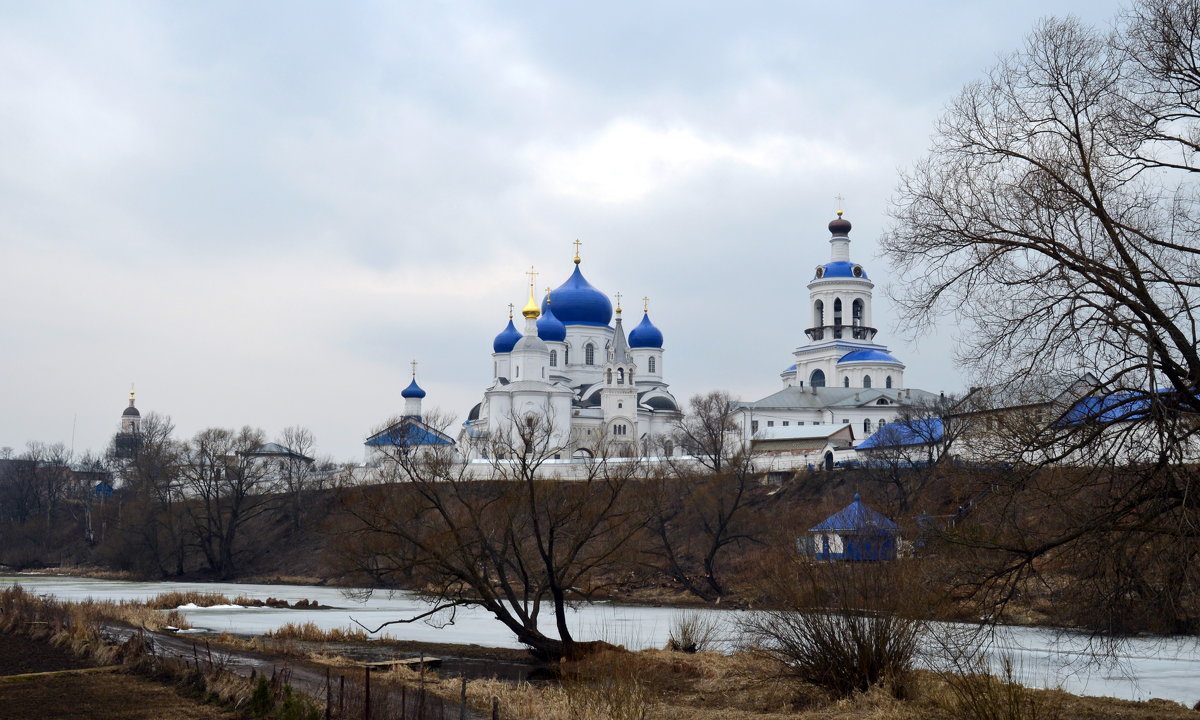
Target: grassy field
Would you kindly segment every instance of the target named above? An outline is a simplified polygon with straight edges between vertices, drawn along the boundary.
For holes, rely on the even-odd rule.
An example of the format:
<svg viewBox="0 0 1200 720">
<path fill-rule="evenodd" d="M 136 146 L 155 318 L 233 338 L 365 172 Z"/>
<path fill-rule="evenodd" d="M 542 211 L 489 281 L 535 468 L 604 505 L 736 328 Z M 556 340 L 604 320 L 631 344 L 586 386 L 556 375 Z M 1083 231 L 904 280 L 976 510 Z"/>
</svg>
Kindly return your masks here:
<svg viewBox="0 0 1200 720">
<path fill-rule="evenodd" d="M 177 718 L 181 720 L 225 720 L 241 716 L 181 695 L 171 686 L 140 676 L 117 670 L 105 670 L 83 674 L 73 674 L 95 665 L 47 642 L 23 636 L 0 633 L 0 720 L 87 718 L 98 720 L 159 720 L 163 718 Z"/>
</svg>

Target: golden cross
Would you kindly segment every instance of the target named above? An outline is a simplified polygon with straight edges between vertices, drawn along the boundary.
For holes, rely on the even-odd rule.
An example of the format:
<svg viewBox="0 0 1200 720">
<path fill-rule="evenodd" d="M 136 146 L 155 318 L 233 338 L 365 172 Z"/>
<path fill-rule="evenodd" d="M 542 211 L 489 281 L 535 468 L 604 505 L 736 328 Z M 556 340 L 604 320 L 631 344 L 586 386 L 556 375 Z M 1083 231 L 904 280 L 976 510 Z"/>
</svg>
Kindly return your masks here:
<svg viewBox="0 0 1200 720">
<path fill-rule="evenodd" d="M 575 247 L 575 262 L 579 263 L 580 257 L 579 250 L 582 243 L 578 239 L 573 242 L 573 244 Z"/>
<path fill-rule="evenodd" d="M 545 291 L 547 302 L 549 302 L 549 297 L 552 291 L 550 287 L 547 287 Z"/>
<path fill-rule="evenodd" d="M 834 198 L 838 201 L 838 205 L 837 209 L 839 213 L 842 211 L 844 204 L 844 198 L 840 193 Z"/>
<path fill-rule="evenodd" d="M 645 296 L 641 299 L 643 299 L 643 309 L 644 313 L 648 313 L 648 307 L 649 297 Z"/>
<path fill-rule="evenodd" d="M 525 273 L 529 278 L 531 293 L 536 281 L 536 278 L 538 274 L 532 265 L 529 272 Z"/>
<path fill-rule="evenodd" d="M 410 362 L 412 369 L 412 374 L 415 379 L 415 375 L 417 364 L 418 364 L 416 360 L 415 359 Z"/>
<path fill-rule="evenodd" d="M 513 317 L 514 304 L 510 303 L 508 305 L 509 314 L 509 318 L 512 319 Z"/>
<path fill-rule="evenodd" d="M 619 313 L 621 310 L 621 298 L 622 296 L 620 292 L 615 293 L 616 302 L 616 308 Z"/>
</svg>

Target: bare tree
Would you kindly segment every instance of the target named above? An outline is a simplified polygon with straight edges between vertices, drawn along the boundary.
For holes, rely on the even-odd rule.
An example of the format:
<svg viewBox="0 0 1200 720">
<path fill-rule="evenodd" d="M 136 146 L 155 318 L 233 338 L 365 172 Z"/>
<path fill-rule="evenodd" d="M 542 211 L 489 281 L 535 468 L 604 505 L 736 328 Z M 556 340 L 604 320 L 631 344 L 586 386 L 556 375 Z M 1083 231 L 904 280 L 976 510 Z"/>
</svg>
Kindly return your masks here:
<svg viewBox="0 0 1200 720">
<path fill-rule="evenodd" d="M 429 612 L 391 622 L 411 622 L 470 604 L 489 611 L 539 657 L 552 658 L 577 655 L 581 649 L 567 622 L 570 603 L 589 600 L 628 551 L 627 541 L 639 529 L 641 514 L 630 500 L 627 485 L 637 463 L 611 462 L 601 454 L 583 479 L 563 480 L 541 477 L 544 463 L 563 451 L 554 439 L 552 418 L 535 413 L 514 417 L 512 431 L 495 438 L 483 478 L 472 477 L 469 465 L 460 461 L 451 445 L 416 445 L 416 439 L 428 428 L 439 430 L 449 425 L 446 416 L 434 412 L 424 416 L 425 427 L 395 434 L 401 441 L 387 448 L 393 482 L 367 489 L 346 504 L 345 557 L 355 570 L 390 588 L 414 580 L 424 583 L 432 604 Z"/>
<path fill-rule="evenodd" d="M 141 570 L 155 571 L 162 577 L 185 574 L 187 527 L 184 505 L 184 489 L 181 469 L 183 445 L 174 438 L 174 426 L 170 417 L 151 412 L 140 422 L 138 440 L 131 454 L 117 452 L 115 440 L 109 451 L 121 483 L 122 507 L 120 531 L 129 541 L 122 546 L 124 551 L 116 562 Z"/>
<path fill-rule="evenodd" d="M 277 443 L 288 449 L 288 454 L 278 460 L 279 490 L 283 498 L 290 531 L 294 534 L 300 530 L 305 510 L 311 498 L 311 492 L 319 489 L 324 475 L 316 464 L 313 454 L 315 446 L 315 437 L 309 429 L 298 426 L 284 428 Z"/>
<path fill-rule="evenodd" d="M 715 473 L 721 473 L 725 465 L 736 455 L 745 455 L 746 451 L 735 417 L 736 402 L 726 391 L 712 391 L 706 394 L 693 396 L 689 401 L 690 412 L 680 418 L 675 427 L 675 440 L 688 454 Z"/>
<path fill-rule="evenodd" d="M 743 441 L 732 418 L 733 402 L 726 393 L 715 392 L 691 398 L 692 414 L 680 421 L 678 436 L 686 448 L 705 446 L 698 457 L 704 470 L 700 472 L 684 458 L 670 457 L 648 484 L 647 510 L 648 514 L 647 531 L 651 537 L 647 550 L 652 566 L 695 596 L 709 602 L 719 601 L 728 591 L 725 562 L 730 551 L 738 547 L 761 543 L 764 528 L 757 522 L 757 513 L 766 498 L 755 469 L 755 455 Z"/>
<path fill-rule="evenodd" d="M 194 543 L 205 559 L 209 569 L 221 578 L 231 577 L 236 571 L 240 557 L 245 551 L 243 540 L 244 530 L 254 521 L 274 507 L 277 476 L 273 474 L 268 461 L 257 453 L 264 443 L 264 436 L 261 430 L 245 427 L 238 431 L 214 427 L 202 431 L 184 445 L 180 468 L 187 495 L 185 506 L 190 519 L 190 531 Z"/>
<path fill-rule="evenodd" d="M 1200 407 L 1200 351 L 1197 316 L 1200 281 L 1200 189 L 1196 186 L 1200 134 L 1200 5 L 1196 0 L 1143 0 L 1107 36 L 1073 19 L 1042 21 L 1019 51 L 1004 59 L 983 80 L 967 85 L 938 124 L 931 154 L 902 178 L 892 226 L 881 245 L 900 273 L 895 290 L 911 327 L 922 328 L 951 313 L 960 324 L 959 358 L 982 377 L 995 378 L 1012 389 L 1092 369 L 1103 379 L 1093 403 L 1039 427 L 1011 456 L 1021 467 L 979 513 L 988 519 L 957 539 L 985 552 L 975 580 L 999 603 L 1011 598 L 1024 577 L 1046 566 L 1068 567 L 1078 587 L 1091 587 L 1096 601 L 1112 601 L 1107 617 L 1117 621 L 1135 606 L 1187 623 L 1198 622 L 1184 598 L 1196 596 L 1200 516 L 1194 468 Z M 1042 468 L 1064 462 L 1083 469 L 1069 473 Z M 1137 581 L 1119 580 L 1130 569 Z"/>
</svg>

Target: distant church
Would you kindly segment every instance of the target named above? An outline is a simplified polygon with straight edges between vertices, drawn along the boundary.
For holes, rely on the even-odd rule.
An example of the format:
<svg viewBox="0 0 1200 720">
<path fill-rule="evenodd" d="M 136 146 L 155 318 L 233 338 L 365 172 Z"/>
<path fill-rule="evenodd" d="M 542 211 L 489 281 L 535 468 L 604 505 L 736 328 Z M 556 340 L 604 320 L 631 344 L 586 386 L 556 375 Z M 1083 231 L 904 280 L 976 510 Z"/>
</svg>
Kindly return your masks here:
<svg viewBox="0 0 1200 720">
<path fill-rule="evenodd" d="M 535 300 L 534 273 L 530 273 L 528 302 L 521 312 L 525 322 L 522 332 L 515 327 L 510 306 L 508 325 L 492 341 L 492 384 L 485 390 L 482 401 L 471 409 L 458 439 L 459 451 L 472 460 L 500 453 L 513 442 L 514 421 L 532 414 L 543 422 L 551 447 L 563 447 L 560 459 L 607 455 L 641 455 L 656 440 L 667 438 L 680 415 L 678 404 L 664 380 L 664 341 L 662 332 L 650 321 L 646 299 L 640 323 L 625 335 L 619 294 L 615 311 L 608 297 L 583 278 L 577 242 L 573 273 L 556 289 L 548 291 L 540 304 Z"/>
<path fill-rule="evenodd" d="M 873 326 L 872 291 L 874 285 L 863 266 L 851 260 L 849 233 L 852 227 L 839 210 L 836 219 L 829 223 L 831 254 L 830 261 L 816 267 L 813 279 L 808 283 L 809 301 L 801 317 L 809 317 L 806 339 L 792 352 L 793 362 L 780 375 L 784 389 L 756 401 L 739 404 L 738 420 L 746 440 L 765 429 L 809 425 L 851 425 L 857 439 L 864 439 L 883 425 L 894 420 L 903 406 L 934 403 L 936 394 L 904 387 L 904 364 L 876 341 L 878 330 Z"/>
<path fill-rule="evenodd" d="M 113 454 L 118 459 L 130 459 L 135 456 L 140 448 L 142 440 L 141 431 L 141 419 L 140 412 L 135 404 L 135 393 L 132 388 L 129 394 L 128 405 L 122 412 L 120 420 L 120 431 L 114 436 L 113 445 Z"/>
</svg>

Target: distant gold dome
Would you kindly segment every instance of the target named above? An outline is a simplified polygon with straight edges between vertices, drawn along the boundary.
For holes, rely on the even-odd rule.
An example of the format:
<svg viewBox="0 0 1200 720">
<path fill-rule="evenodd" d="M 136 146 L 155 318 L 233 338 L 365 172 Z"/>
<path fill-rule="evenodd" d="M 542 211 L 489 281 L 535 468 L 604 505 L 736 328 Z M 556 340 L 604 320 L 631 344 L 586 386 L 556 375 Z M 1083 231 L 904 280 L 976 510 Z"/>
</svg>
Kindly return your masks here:
<svg viewBox="0 0 1200 720">
<path fill-rule="evenodd" d="M 528 302 L 522 309 L 522 314 L 525 318 L 536 319 L 541 315 L 540 308 L 534 297 L 532 285 L 531 283 Z"/>
</svg>

